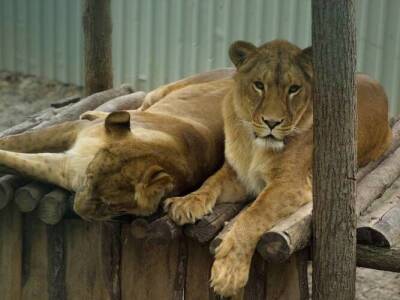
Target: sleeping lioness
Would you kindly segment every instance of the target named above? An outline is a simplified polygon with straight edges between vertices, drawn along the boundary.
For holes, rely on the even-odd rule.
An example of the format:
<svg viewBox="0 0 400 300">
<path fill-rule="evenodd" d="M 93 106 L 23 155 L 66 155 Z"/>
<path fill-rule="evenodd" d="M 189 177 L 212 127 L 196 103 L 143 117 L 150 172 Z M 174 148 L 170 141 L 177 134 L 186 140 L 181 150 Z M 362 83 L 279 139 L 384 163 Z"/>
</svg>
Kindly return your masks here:
<svg viewBox="0 0 400 300">
<path fill-rule="evenodd" d="M 234 76 L 234 83 L 224 100 L 223 109 L 225 136 L 225 164 L 196 191 L 186 196 L 167 199 L 165 205 L 171 217 L 179 224 L 192 223 L 212 210 L 217 202 L 226 202 L 243 201 L 249 196 L 257 197 L 255 201 L 238 216 L 216 250 L 211 276 L 211 284 L 217 293 L 226 296 L 232 296 L 247 283 L 251 259 L 258 241 L 262 234 L 280 219 L 296 211 L 299 207 L 312 200 L 311 173 L 313 144 L 312 121 L 312 84 L 313 72 L 311 60 L 310 49 L 303 50 L 285 41 L 273 41 L 258 47 L 246 42 L 239 41 L 231 45 L 229 55 L 237 70 Z M 357 75 L 358 119 L 358 139 L 357 150 L 359 167 L 380 157 L 391 143 L 391 132 L 388 122 L 388 105 L 385 93 L 379 83 L 364 75 Z"/>
<path fill-rule="evenodd" d="M 223 163 L 223 128 L 221 108 L 222 100 L 227 91 L 233 71 L 224 69 L 191 77 L 160 88 L 150 93 L 139 110 L 114 112 L 110 114 L 98 112 L 88 112 L 82 116 L 85 120 L 69 122 L 44 129 L 0 139 L 0 164 L 8 166 L 27 176 L 58 185 L 66 189 L 76 192 L 74 209 L 82 217 L 88 219 L 104 220 L 122 214 L 149 215 L 157 210 L 160 200 L 167 196 L 180 195 L 194 189 L 206 178 L 214 172 Z"/>
</svg>

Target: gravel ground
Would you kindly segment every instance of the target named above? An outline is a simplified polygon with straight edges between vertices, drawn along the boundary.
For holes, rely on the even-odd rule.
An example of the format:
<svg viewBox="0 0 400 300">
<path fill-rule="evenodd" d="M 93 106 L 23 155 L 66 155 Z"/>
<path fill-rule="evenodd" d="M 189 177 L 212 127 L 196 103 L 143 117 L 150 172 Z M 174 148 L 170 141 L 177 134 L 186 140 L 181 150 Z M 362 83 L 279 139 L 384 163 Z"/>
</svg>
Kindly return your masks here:
<svg viewBox="0 0 400 300">
<path fill-rule="evenodd" d="M 49 106 L 53 101 L 71 96 L 82 94 L 82 88 L 36 77 L 1 71 L 0 72 L 0 131 L 21 122 L 28 116 Z M 357 273 L 357 300 L 400 300 L 400 274 L 366 269 L 358 268 Z"/>
</svg>

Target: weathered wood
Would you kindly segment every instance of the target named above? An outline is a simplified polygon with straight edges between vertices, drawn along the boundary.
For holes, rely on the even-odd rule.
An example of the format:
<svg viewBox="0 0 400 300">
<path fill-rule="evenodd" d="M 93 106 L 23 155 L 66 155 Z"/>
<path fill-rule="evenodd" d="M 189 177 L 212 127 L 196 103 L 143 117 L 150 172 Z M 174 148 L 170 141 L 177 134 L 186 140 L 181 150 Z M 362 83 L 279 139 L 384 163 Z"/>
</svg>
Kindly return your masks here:
<svg viewBox="0 0 400 300">
<path fill-rule="evenodd" d="M 173 299 L 176 294 L 175 284 L 178 272 L 177 268 L 179 260 L 179 244 L 177 242 L 155 246 L 148 243 L 138 242 L 138 240 L 134 239 L 131 233 L 130 225 L 126 224 L 122 226 L 122 242 L 121 271 L 121 298 L 126 299 L 139 300 L 146 299 L 150 300 L 167 299 Z"/>
<path fill-rule="evenodd" d="M 76 95 L 60 99 L 55 101 L 50 104 L 51 107 L 58 108 L 66 106 L 70 104 L 72 104 L 78 102 L 82 97 L 79 95 Z"/>
<path fill-rule="evenodd" d="M 28 184 L 19 188 L 15 191 L 15 195 L 14 200 L 21 212 L 30 212 L 34 210 L 38 205 L 40 200 L 51 190 L 51 186 L 38 182 L 32 182 Z"/>
<path fill-rule="evenodd" d="M 20 299 L 22 283 L 22 221 L 21 214 L 12 201 L 6 208 L 0 211 L 0 294 L 2 299 Z"/>
<path fill-rule="evenodd" d="M 312 0 L 312 57 L 314 74 L 313 81 L 313 138 L 314 144 L 312 172 L 313 210 L 312 220 L 313 242 L 313 291 L 312 298 L 316 300 L 329 300 L 354 299 L 355 295 L 356 260 L 356 182 L 357 158 L 356 147 L 357 119 L 356 110 L 357 106 L 355 81 L 356 53 L 355 5 L 353 0 L 322 1 L 318 0 Z"/>
<path fill-rule="evenodd" d="M 309 243 L 311 236 L 311 223 L 312 203 L 308 203 L 302 207 L 292 215 L 281 221 L 271 229 L 264 234 L 257 245 L 257 249 L 264 259 L 265 259 L 269 262 L 277 263 L 285 261 L 295 252 L 306 247 Z"/>
<path fill-rule="evenodd" d="M 0 134 L 0 138 L 10 135 L 18 134 L 30 130 L 46 127 L 64 122 L 78 119 L 81 114 L 89 110 L 93 110 L 109 100 L 120 96 L 128 94 L 133 92 L 133 88 L 130 86 L 125 84 L 120 86 L 119 88 L 111 89 L 91 95 L 76 103 L 59 108 L 48 108 L 28 118 L 28 120 L 3 131 Z"/>
<path fill-rule="evenodd" d="M 255 253 L 252 258 L 251 268 L 250 270 L 249 279 L 243 291 L 242 299 L 266 299 L 266 263 L 261 256 L 257 253 Z"/>
<path fill-rule="evenodd" d="M 70 219 L 65 221 L 65 271 L 66 293 L 70 299 L 116 300 L 120 299 L 120 279 L 119 275 L 120 255 L 119 225 L 107 223 L 92 223 Z M 134 281 L 129 282 L 133 285 Z"/>
<path fill-rule="evenodd" d="M 22 299 L 49 299 L 49 284 L 48 279 L 49 275 L 48 273 L 49 265 L 47 249 L 48 250 L 47 226 L 38 219 L 35 214 L 24 214 L 23 221 L 23 252 L 22 279 L 21 293 Z"/>
<path fill-rule="evenodd" d="M 64 222 L 61 222 L 55 225 L 47 226 L 47 244 L 48 266 L 48 290 L 49 300 L 67 300 L 66 287 L 65 274 L 66 270 L 65 261 L 65 247 L 64 226 Z"/>
<path fill-rule="evenodd" d="M 371 245 L 381 247 L 391 247 L 400 242 L 400 178 L 398 178 L 389 189 L 386 190 L 384 194 L 373 203 L 362 215 L 358 221 L 357 236 L 358 243 Z"/>
<path fill-rule="evenodd" d="M 141 91 L 121 96 L 115 98 L 110 100 L 96 108 L 95 111 L 110 112 L 121 110 L 134 110 L 140 107 L 141 106 L 146 95 L 146 93 Z"/>
<path fill-rule="evenodd" d="M 308 204 L 296 213 L 281 221 L 269 231 L 264 234 L 258 246 L 258 248 L 262 256 L 269 261 L 283 261 L 289 258 L 291 254 L 303 248 L 308 243 L 311 236 L 311 226 L 312 204 Z M 360 180 L 357 187 L 356 208 L 357 215 L 361 213 L 373 202 L 384 193 L 387 188 L 393 184 L 400 174 L 400 148 L 397 148 L 394 152 L 385 159 L 378 167 L 374 169 Z M 267 242 L 273 242 L 273 245 L 268 246 Z"/>
<path fill-rule="evenodd" d="M 266 299 L 281 300 L 304 300 L 309 299 L 309 295 L 307 279 L 307 267 L 308 255 L 306 251 L 302 251 L 290 257 L 290 259 L 283 263 L 267 263 L 266 270 Z"/>
<path fill-rule="evenodd" d="M 13 198 L 14 200 L 14 193 L 17 188 L 26 184 L 29 180 L 26 178 L 21 177 L 16 175 L 6 175 L 0 178 L 0 210 L 6 206 Z"/>
<path fill-rule="evenodd" d="M 165 244 L 177 239 L 182 236 L 182 228 L 177 225 L 166 215 L 151 222 L 150 222 L 143 218 L 138 218 L 134 220 L 131 224 L 131 233 L 133 238 L 140 239 L 145 239 L 145 243 L 160 244 Z"/>
<path fill-rule="evenodd" d="M 82 18 L 84 37 L 85 76 L 85 91 L 86 95 L 91 95 L 90 94 L 111 88 L 113 83 L 112 62 L 111 34 L 112 32 L 111 13 L 110 0 L 85 0 L 83 8 L 83 20 Z"/>
<path fill-rule="evenodd" d="M 186 277 L 185 288 L 185 299 L 190 300 L 212 300 L 217 299 L 217 296 L 210 287 L 209 283 L 210 273 L 211 267 L 213 262 L 213 258 L 209 252 L 207 244 L 199 244 L 198 242 L 191 239 L 187 239 L 188 249 L 188 256 Z"/>
<path fill-rule="evenodd" d="M 111 89 L 96 93 L 89 96 L 74 104 L 63 109 L 56 115 L 47 120 L 44 120 L 39 124 L 31 129 L 33 130 L 43 128 L 58 124 L 63 122 L 77 120 L 81 114 L 87 111 L 95 109 L 109 100 L 120 96 L 128 94 L 133 92 L 133 88 L 130 86 L 125 84 L 118 87 L 120 88 Z"/>
<path fill-rule="evenodd" d="M 40 201 L 38 208 L 38 216 L 40 220 L 47 224 L 52 225 L 56 224 L 61 221 L 63 217 L 66 212 L 68 204 L 66 202 L 70 196 L 69 192 L 61 188 L 55 188 L 54 190 L 46 194 Z"/>
<path fill-rule="evenodd" d="M 367 268 L 386 271 L 396 272 L 400 272 L 400 247 L 389 249 L 357 244 L 357 266 Z"/>
<path fill-rule="evenodd" d="M 184 234 L 196 240 L 201 243 L 207 242 L 214 238 L 217 233 L 221 230 L 225 223 L 235 216 L 243 208 L 244 204 L 242 203 L 226 203 L 222 204 L 219 204 L 214 208 L 212 212 L 204 217 L 195 224 L 186 225 L 184 230 Z"/>
</svg>

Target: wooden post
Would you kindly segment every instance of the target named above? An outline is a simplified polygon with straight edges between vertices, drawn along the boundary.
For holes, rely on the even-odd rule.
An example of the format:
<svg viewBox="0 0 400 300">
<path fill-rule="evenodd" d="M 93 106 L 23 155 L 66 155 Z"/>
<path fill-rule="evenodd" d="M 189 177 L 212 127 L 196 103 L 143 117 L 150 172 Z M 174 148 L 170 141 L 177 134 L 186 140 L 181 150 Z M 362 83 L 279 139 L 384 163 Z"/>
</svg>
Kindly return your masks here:
<svg viewBox="0 0 400 300">
<path fill-rule="evenodd" d="M 355 141 L 356 106 L 355 91 L 355 38 L 354 5 L 353 0 L 338 0 L 334 1 L 312 0 L 312 28 L 314 79 L 313 98 L 314 122 L 313 202 L 314 206 L 313 223 L 313 299 L 326 300 L 354 299 L 355 295 L 356 245 L 356 218 L 355 205 L 356 183 L 356 150 L 354 145 Z"/>
<path fill-rule="evenodd" d="M 111 88 L 113 84 L 112 63 L 112 41 L 111 39 L 112 27 L 110 5 L 110 0 L 84 0 L 84 6 L 83 19 L 84 41 L 85 65 L 85 92 L 87 96 L 97 92 Z"/>
</svg>

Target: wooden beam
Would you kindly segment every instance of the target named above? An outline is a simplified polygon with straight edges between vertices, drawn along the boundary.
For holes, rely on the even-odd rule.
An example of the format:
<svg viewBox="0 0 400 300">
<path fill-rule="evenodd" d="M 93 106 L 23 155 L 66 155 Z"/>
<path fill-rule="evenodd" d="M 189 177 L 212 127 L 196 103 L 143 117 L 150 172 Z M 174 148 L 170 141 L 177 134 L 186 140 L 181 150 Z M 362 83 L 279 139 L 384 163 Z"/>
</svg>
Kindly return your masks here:
<svg viewBox="0 0 400 300">
<path fill-rule="evenodd" d="M 386 271 L 396 272 L 400 273 L 400 248 L 396 248 L 388 249 L 384 248 L 358 244 L 357 247 L 357 266 L 367 268 Z"/>
<path fill-rule="evenodd" d="M 353 0 L 344 0 L 330 1 L 312 0 L 312 44 L 314 74 L 313 83 L 313 122 L 314 138 L 313 167 L 313 214 L 312 218 L 313 240 L 313 288 L 312 299 L 317 300 L 339 300 L 355 299 L 356 254 L 356 211 L 355 207 L 356 193 L 356 176 L 357 162 L 355 142 L 356 128 L 356 99 L 355 76 L 356 60 L 355 9 Z"/>
<path fill-rule="evenodd" d="M 85 91 L 86 95 L 90 95 L 111 88 L 113 84 L 112 61 L 112 38 L 111 40 L 112 28 L 111 13 L 110 0 L 84 0 L 83 18 L 85 70 Z"/>
</svg>

